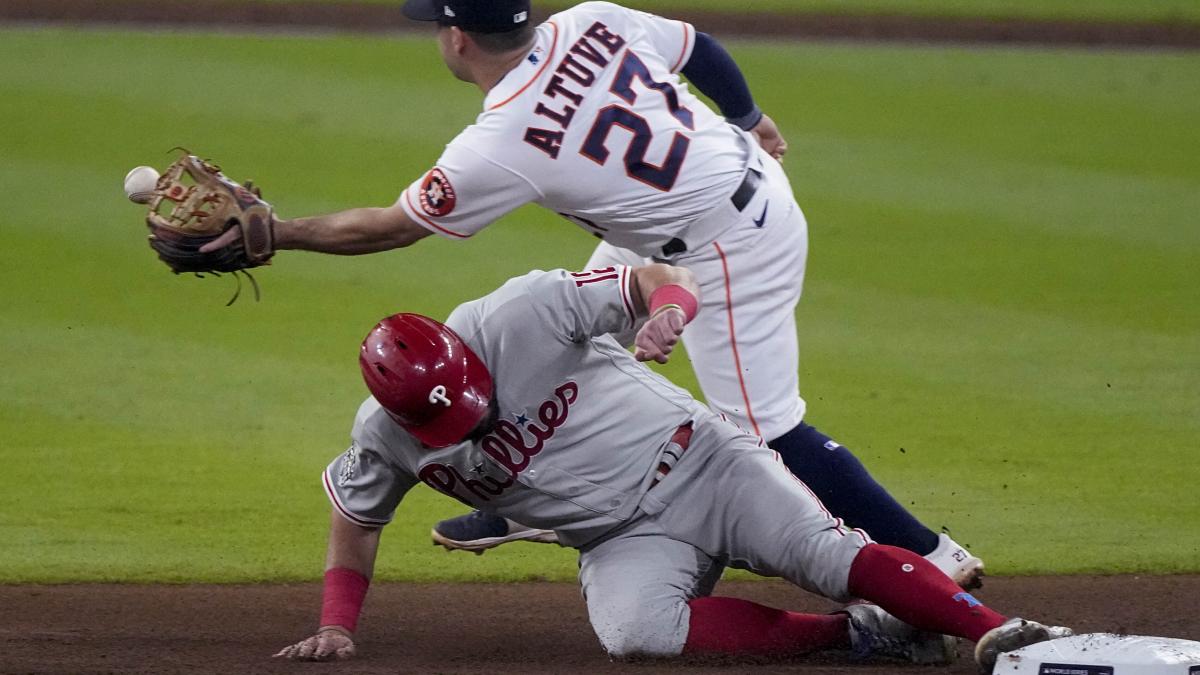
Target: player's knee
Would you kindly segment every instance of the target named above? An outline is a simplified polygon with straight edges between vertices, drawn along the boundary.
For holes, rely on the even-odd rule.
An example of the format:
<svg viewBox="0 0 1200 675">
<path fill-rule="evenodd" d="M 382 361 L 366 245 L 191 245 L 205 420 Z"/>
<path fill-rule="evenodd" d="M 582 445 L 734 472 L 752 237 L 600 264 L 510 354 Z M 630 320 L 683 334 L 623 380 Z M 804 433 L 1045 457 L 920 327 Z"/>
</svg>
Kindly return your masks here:
<svg viewBox="0 0 1200 675">
<path fill-rule="evenodd" d="M 595 630 L 605 651 L 614 659 L 663 658 L 678 656 L 682 652 L 686 634 L 683 609 L 685 605 L 681 600 L 678 608 L 669 609 L 647 605 L 623 608 L 610 614 L 610 620 L 601 622 L 593 621 Z"/>
<path fill-rule="evenodd" d="M 794 538 L 788 558 L 797 562 L 793 569 L 783 576 L 810 592 L 838 601 L 849 601 L 848 581 L 851 567 L 855 559 L 870 540 L 857 531 L 831 527 Z M 799 576 L 791 576 L 792 572 Z"/>
</svg>

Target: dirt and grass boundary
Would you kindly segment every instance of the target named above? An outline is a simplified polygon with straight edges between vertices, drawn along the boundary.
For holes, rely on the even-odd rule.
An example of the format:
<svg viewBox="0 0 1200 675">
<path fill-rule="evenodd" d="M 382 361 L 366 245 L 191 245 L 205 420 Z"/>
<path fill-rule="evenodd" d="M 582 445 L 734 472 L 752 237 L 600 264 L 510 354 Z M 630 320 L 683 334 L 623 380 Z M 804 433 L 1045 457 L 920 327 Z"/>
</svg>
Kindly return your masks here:
<svg viewBox="0 0 1200 675">
<path fill-rule="evenodd" d="M 711 12 L 692 10 L 672 14 L 718 36 L 794 39 L 819 39 L 942 43 L 967 43 L 1099 47 L 1200 49 L 1200 23 L 1160 22 L 1049 20 L 1026 18 L 977 18 L 864 14 Z M 356 2 L 321 3 L 290 1 L 264 3 L 223 0 L 192 0 L 188 2 L 166 2 L 151 0 L 0 0 L 0 23 L 105 24 L 135 26 L 206 26 L 243 29 L 326 30 L 378 33 L 411 30 L 414 26 L 400 14 L 400 5 Z"/>
</svg>

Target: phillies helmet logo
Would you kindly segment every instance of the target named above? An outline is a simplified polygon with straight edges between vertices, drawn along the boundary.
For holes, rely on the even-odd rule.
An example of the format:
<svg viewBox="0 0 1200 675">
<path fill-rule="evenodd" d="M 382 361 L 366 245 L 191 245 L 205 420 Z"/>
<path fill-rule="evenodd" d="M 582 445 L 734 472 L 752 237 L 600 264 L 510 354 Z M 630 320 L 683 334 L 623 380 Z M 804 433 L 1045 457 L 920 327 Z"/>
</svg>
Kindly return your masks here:
<svg viewBox="0 0 1200 675">
<path fill-rule="evenodd" d="M 432 389 L 428 397 L 429 404 L 439 403 L 451 408 L 452 402 L 446 397 L 447 391 L 446 386 L 438 385 Z"/>
<path fill-rule="evenodd" d="M 456 203 L 456 193 L 449 180 L 439 168 L 434 168 L 427 175 L 421 185 L 419 201 L 422 209 L 430 216 L 439 217 L 446 216 L 452 212 Z"/>
</svg>

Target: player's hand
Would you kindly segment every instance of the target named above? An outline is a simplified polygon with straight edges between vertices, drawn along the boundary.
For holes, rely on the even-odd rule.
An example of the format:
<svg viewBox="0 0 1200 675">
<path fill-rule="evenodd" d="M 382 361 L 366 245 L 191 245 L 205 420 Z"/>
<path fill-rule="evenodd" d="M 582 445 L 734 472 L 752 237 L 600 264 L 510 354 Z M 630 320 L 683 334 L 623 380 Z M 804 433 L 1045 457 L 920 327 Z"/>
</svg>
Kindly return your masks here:
<svg viewBox="0 0 1200 675">
<path fill-rule="evenodd" d="M 672 306 L 667 306 L 662 308 L 649 318 L 637 333 L 634 340 L 635 350 L 635 358 L 640 361 L 654 360 L 659 363 L 666 363 L 686 324 L 686 317 L 682 309 Z"/>
<path fill-rule="evenodd" d="M 291 660 L 314 661 L 324 661 L 336 659 L 348 659 L 354 656 L 356 652 L 354 643 L 349 633 L 337 627 L 325 627 L 320 629 L 318 633 L 302 641 L 287 647 L 275 654 L 273 658 L 283 658 Z"/>
<path fill-rule="evenodd" d="M 777 160 L 781 162 L 788 149 L 788 145 L 775 123 L 770 117 L 764 114 L 760 121 L 751 131 L 758 140 L 762 148 Z"/>
</svg>

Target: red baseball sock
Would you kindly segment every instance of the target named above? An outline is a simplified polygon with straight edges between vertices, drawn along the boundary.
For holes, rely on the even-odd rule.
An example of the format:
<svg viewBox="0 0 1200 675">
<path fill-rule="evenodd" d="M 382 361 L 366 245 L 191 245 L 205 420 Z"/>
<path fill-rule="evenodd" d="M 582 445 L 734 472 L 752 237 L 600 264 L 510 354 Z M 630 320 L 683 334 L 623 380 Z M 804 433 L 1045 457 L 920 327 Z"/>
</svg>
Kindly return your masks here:
<svg viewBox="0 0 1200 675">
<path fill-rule="evenodd" d="M 981 635 L 1005 622 L 1005 617 L 983 605 L 923 557 L 904 549 L 878 544 L 871 544 L 864 547 L 852 563 L 848 584 L 850 594 L 876 604 L 903 621 L 922 630 L 962 637 L 978 642 Z"/>
<path fill-rule="evenodd" d="M 691 612 L 688 636 L 683 653 L 692 654 L 790 655 L 830 648 L 847 648 L 849 644 L 847 616 L 843 614 L 823 615 L 802 614 L 771 608 L 741 599 L 725 597 L 705 597 L 689 601 Z"/>
</svg>

